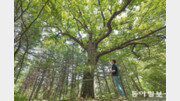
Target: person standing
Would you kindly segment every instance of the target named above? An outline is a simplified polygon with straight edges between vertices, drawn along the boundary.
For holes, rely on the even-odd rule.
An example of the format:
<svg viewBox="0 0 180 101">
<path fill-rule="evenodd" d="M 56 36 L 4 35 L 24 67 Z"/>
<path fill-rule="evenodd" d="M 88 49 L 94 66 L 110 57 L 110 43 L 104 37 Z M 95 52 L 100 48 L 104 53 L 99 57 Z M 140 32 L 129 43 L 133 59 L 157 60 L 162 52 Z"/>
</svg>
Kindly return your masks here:
<svg viewBox="0 0 180 101">
<path fill-rule="evenodd" d="M 120 84 L 120 82 L 119 78 L 120 78 L 118 69 L 116 65 L 116 60 L 113 60 L 108 62 L 112 65 L 112 70 L 108 72 L 110 73 L 108 74 L 112 74 L 113 78 L 113 79 L 118 90 L 120 94 L 120 95 L 124 97 L 124 92 Z"/>
</svg>

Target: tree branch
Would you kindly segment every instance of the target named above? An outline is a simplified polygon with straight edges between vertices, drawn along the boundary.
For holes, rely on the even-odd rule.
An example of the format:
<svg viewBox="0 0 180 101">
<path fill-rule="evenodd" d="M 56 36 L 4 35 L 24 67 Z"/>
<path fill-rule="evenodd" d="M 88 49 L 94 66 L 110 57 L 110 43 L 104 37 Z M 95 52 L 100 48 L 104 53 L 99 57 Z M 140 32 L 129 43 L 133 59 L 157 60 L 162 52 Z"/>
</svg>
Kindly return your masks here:
<svg viewBox="0 0 180 101">
<path fill-rule="evenodd" d="M 59 34 L 55 37 L 58 37 L 60 34 L 64 36 L 67 36 L 71 39 L 78 43 L 83 49 L 87 50 L 87 46 L 84 45 L 83 42 L 80 41 L 76 38 L 68 33 L 69 32 L 63 33 L 62 31 L 58 26 L 57 28 L 59 29 L 60 33 L 57 33 Z"/>
<path fill-rule="evenodd" d="M 83 23 L 81 21 L 74 17 L 73 19 L 74 19 L 81 24 L 81 25 L 85 31 L 88 31 L 87 32 L 89 35 L 89 42 L 93 42 L 92 41 L 93 34 L 89 31 L 86 29 L 88 29 L 88 28 L 87 24 L 86 24 L 84 19 L 83 18 L 82 13 L 80 9 L 77 10 L 79 10 L 78 14 L 79 13 L 83 20 L 84 22 L 84 26 Z"/>
<path fill-rule="evenodd" d="M 29 8 L 32 1 L 33 0 L 30 0 L 26 8 L 24 9 L 26 10 L 21 10 L 21 13 L 18 17 L 14 18 L 14 22 L 16 22 L 19 18 L 20 20 L 21 15 L 22 17 L 23 15 Z M 20 5 L 21 9 L 23 9 L 22 6 L 22 1 L 20 0 L 21 2 L 21 7 Z"/>
<path fill-rule="evenodd" d="M 103 27 L 105 27 L 105 19 L 102 9 L 100 2 L 100 0 L 98 0 L 98 3 L 100 7 L 101 15 L 103 19 Z"/>
<path fill-rule="evenodd" d="M 79 7 L 78 9 L 79 13 L 83 20 L 84 24 L 85 27 L 88 28 L 87 24 L 86 24 L 84 19 L 83 18 L 82 13 Z"/>
<path fill-rule="evenodd" d="M 20 17 L 22 21 L 22 25 L 26 28 L 27 28 L 25 23 L 23 19 L 23 16 L 22 13 Z M 21 11 L 23 14 L 23 5 L 22 0 L 20 0 L 21 2 L 20 7 L 21 5 Z M 28 6 L 31 4 L 29 2 Z M 27 8 L 28 8 L 29 7 L 27 7 Z"/>
<path fill-rule="evenodd" d="M 21 40 L 20 40 L 17 48 L 14 53 L 14 56 L 15 58 L 20 49 L 22 45 L 22 44 Z"/>
<path fill-rule="evenodd" d="M 44 5 L 41 9 L 36 17 L 29 25 L 20 35 L 19 41 L 22 37 L 28 30 L 32 25 L 39 17 L 45 7 L 49 0 L 47 0 Z M 15 43 L 17 40 L 14 40 Z M 16 39 L 16 38 L 15 37 L 15 39 Z"/>
<path fill-rule="evenodd" d="M 102 56 L 106 54 L 114 51 L 120 49 L 122 49 L 130 45 L 133 45 L 135 43 L 131 43 L 137 40 L 143 39 L 161 30 L 167 27 L 165 26 L 163 27 L 162 27 L 147 34 L 141 37 L 136 38 L 131 40 L 129 40 L 117 46 L 104 51 L 103 51 L 99 53 L 98 52 L 98 57 Z"/>
<path fill-rule="evenodd" d="M 86 32 L 87 27 L 83 25 L 81 21 L 74 17 L 73 19 L 74 19 L 81 24 L 81 25 Z"/>
<path fill-rule="evenodd" d="M 82 37 L 80 33 L 80 31 L 78 23 L 76 22 L 78 30 L 78 34 L 80 38 L 81 42 L 82 41 Z"/>
<path fill-rule="evenodd" d="M 82 48 L 86 50 L 87 48 L 83 43 L 81 38 L 81 41 L 80 41 L 76 38 L 68 33 L 63 33 L 63 30 L 62 32 L 61 28 L 58 27 L 50 24 L 46 21 L 45 22 L 47 23 L 48 27 L 52 27 L 57 28 L 60 32 L 54 37 L 57 38 L 60 34 L 65 36 L 65 35 L 69 37 L 71 39 L 78 43 Z M 79 36 L 81 37 L 80 33 Z M 78 22 L 77 25 L 78 27 Z M 55 25 L 57 25 L 56 23 Z M 79 29 L 77 30 L 79 31 Z M 78 32 L 78 33 L 79 33 L 80 32 Z"/>
<path fill-rule="evenodd" d="M 89 35 L 89 42 L 93 42 L 92 41 L 93 34 L 89 31 L 88 32 L 88 28 L 85 22 L 85 20 L 84 20 L 81 12 L 79 8 L 78 10 L 80 11 L 78 12 L 82 18 L 84 22 L 84 24 L 79 20 L 77 18 L 73 17 L 73 19 L 74 19 L 81 24 L 81 25 L 86 32 L 87 30 L 87 32 Z"/>
<path fill-rule="evenodd" d="M 127 0 L 127 3 L 121 8 L 122 9 L 113 13 L 113 14 L 108 21 L 107 24 L 108 29 L 109 29 L 107 33 L 103 36 L 96 40 L 95 39 L 95 44 L 98 45 L 98 43 L 102 41 L 104 39 L 109 36 L 112 31 L 111 23 L 114 18 L 125 10 L 128 5 L 130 4 L 131 0 Z"/>
<path fill-rule="evenodd" d="M 139 58 L 140 58 L 140 55 L 136 54 L 134 50 L 134 49 L 137 44 L 134 44 L 131 51 L 133 54 Z"/>
<path fill-rule="evenodd" d="M 135 42 L 133 46 L 131 51 L 133 54 L 139 58 L 141 58 L 141 56 L 135 53 L 134 49 L 137 44 L 141 44 L 146 46 L 147 47 L 149 52 L 148 53 L 150 58 L 150 50 L 149 45 L 145 43 L 141 43 Z"/>
</svg>

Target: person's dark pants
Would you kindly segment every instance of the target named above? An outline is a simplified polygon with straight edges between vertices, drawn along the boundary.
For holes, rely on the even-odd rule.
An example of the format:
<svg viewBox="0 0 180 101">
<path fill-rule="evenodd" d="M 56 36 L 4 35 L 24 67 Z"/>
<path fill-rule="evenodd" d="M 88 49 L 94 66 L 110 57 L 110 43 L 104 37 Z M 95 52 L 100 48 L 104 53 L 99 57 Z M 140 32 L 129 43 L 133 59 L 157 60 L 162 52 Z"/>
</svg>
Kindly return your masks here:
<svg viewBox="0 0 180 101">
<path fill-rule="evenodd" d="M 120 91 L 121 96 L 124 96 L 124 92 L 120 84 L 120 80 L 118 79 L 121 77 L 117 76 L 113 76 L 113 79 L 117 88 L 118 88 L 119 93 Z"/>
</svg>

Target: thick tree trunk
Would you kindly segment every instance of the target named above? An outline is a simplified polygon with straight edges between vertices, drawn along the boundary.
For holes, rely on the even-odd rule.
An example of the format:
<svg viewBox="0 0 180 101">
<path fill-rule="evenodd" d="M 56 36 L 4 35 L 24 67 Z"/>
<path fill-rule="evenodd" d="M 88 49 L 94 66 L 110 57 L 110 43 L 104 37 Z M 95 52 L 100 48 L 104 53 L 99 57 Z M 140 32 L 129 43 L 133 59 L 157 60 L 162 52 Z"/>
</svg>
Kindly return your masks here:
<svg viewBox="0 0 180 101">
<path fill-rule="evenodd" d="M 86 98 L 91 98 L 89 97 L 94 98 L 95 98 L 94 95 L 94 71 L 89 72 L 85 71 L 87 72 L 84 72 L 83 78 L 83 82 L 81 92 L 81 97 Z"/>
<path fill-rule="evenodd" d="M 98 59 L 97 56 L 97 52 L 95 47 L 90 44 L 88 51 L 88 62 L 85 70 L 84 71 L 83 76 L 83 80 L 81 92 L 81 97 L 86 98 L 95 98 L 94 93 L 94 68 L 96 67 Z"/>
</svg>

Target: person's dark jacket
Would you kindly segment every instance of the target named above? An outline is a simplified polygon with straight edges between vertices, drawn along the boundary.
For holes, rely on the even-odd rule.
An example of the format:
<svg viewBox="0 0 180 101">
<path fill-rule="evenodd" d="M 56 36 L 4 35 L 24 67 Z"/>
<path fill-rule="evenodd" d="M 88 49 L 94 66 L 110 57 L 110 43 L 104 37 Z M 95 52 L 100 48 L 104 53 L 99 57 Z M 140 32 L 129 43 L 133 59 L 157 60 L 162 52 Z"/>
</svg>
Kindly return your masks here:
<svg viewBox="0 0 180 101">
<path fill-rule="evenodd" d="M 119 72 L 117 67 L 116 64 L 113 64 L 112 66 L 112 70 L 114 70 L 116 71 L 112 73 L 112 76 L 119 76 Z"/>
</svg>

